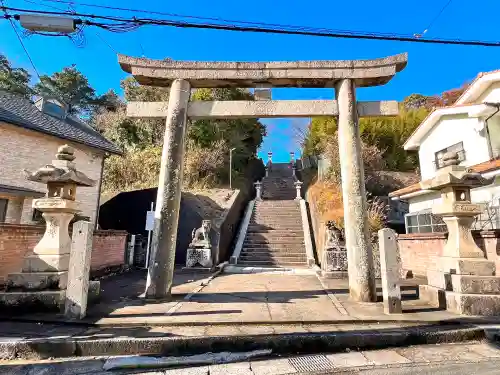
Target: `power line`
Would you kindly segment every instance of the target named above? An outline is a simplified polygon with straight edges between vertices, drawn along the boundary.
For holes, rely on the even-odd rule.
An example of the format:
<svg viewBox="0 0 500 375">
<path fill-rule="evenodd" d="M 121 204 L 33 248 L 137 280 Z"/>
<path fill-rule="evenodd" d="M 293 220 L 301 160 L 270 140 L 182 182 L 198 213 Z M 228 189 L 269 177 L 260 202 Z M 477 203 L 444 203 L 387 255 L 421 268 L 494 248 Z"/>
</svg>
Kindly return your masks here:
<svg viewBox="0 0 500 375">
<path fill-rule="evenodd" d="M 207 17 L 165 12 L 141 9 L 133 8 L 128 8 L 84 3 L 67 0 L 41 0 L 41 1 L 57 3 L 70 4 L 88 7 L 105 9 L 136 13 L 141 13 L 155 15 L 159 15 L 180 18 L 196 19 L 200 20 L 242 24 L 266 26 L 281 27 L 304 29 L 310 29 L 306 26 L 297 26 L 282 24 L 251 21 L 246 21 L 213 17 Z"/>
<path fill-rule="evenodd" d="M 439 18 L 447 7 L 451 4 L 453 0 L 448 0 L 446 4 L 442 7 L 438 13 L 431 21 L 424 31 L 423 34 L 425 34 L 434 24 Z"/>
<path fill-rule="evenodd" d="M 363 33 L 347 31 L 343 32 L 326 32 L 321 29 L 317 29 L 313 31 L 281 28 L 253 27 L 247 27 L 235 25 L 181 22 L 166 19 L 135 18 L 128 18 L 102 15 L 79 13 L 70 13 L 76 17 L 82 17 L 92 19 L 92 21 L 85 19 L 77 19 L 76 22 L 82 24 L 96 26 L 114 32 L 128 32 L 145 25 L 169 26 L 173 27 L 221 30 L 247 32 L 280 34 L 324 37 L 335 38 L 378 40 L 436 44 L 480 46 L 500 47 L 500 41 L 463 40 L 457 39 L 427 38 L 421 38 L 407 35 L 389 34 L 385 34 L 374 32 L 369 32 Z M 25 9 L 3 7 L 3 9 L 17 12 L 53 15 L 64 15 L 68 17 L 69 13 L 62 12 L 40 11 Z M 101 20 L 112 21 L 115 23 L 105 23 L 93 21 L 94 20 Z M 19 20 L 19 15 L 9 16 L 5 15 L 4 18 L 9 18 L 13 17 Z"/>
<path fill-rule="evenodd" d="M 27 49 L 12 20 L 7 13 L 7 12 L 4 6 L 4 2 L 5 1 L 1 0 L 0 4 L 2 5 L 2 9 L 4 10 L 4 18 L 7 18 L 11 25 L 14 32 L 30 62 L 32 67 L 41 82 L 41 78 L 39 73 Z"/>
<path fill-rule="evenodd" d="M 118 51 L 111 46 L 97 31 L 93 31 L 98 38 L 107 46 L 116 54 L 118 54 Z"/>
</svg>

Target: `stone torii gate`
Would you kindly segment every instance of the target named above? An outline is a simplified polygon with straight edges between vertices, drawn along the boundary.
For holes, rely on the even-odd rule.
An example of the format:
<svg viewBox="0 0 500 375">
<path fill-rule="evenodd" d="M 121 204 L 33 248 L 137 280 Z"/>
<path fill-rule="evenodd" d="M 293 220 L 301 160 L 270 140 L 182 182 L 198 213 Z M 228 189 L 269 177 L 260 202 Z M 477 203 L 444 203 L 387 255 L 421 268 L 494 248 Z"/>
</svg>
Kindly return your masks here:
<svg viewBox="0 0 500 375">
<path fill-rule="evenodd" d="M 407 65 L 407 53 L 379 59 L 339 61 L 253 62 L 209 62 L 157 60 L 119 55 L 119 62 L 123 70 L 132 74 L 140 84 L 155 86 L 170 87 L 169 102 L 132 102 L 127 105 L 127 116 L 147 118 L 166 118 L 166 125 L 156 207 L 152 246 L 153 261 L 149 267 L 146 297 L 159 299 L 170 298 L 173 277 L 177 230 L 179 215 L 187 118 L 202 119 L 338 116 L 338 127 L 346 244 L 348 255 L 348 267 L 350 295 L 353 300 L 369 302 L 376 300 L 372 253 L 369 240 L 363 166 L 358 123 L 359 116 L 389 116 L 398 114 L 398 103 L 394 101 L 356 102 L 356 88 L 383 85 Z M 335 88 L 336 100 L 195 101 L 189 102 L 191 88 L 242 87 L 262 87 Z"/>
</svg>

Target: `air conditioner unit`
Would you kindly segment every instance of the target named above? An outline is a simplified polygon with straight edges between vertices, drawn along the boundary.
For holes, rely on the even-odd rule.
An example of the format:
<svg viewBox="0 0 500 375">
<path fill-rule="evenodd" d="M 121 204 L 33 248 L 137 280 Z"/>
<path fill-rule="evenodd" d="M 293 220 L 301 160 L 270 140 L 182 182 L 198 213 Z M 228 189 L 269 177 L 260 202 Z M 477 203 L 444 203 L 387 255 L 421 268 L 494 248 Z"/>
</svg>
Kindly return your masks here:
<svg viewBox="0 0 500 375">
<path fill-rule="evenodd" d="M 75 32 L 76 28 L 76 24 L 74 19 L 70 17 L 62 17 L 39 15 L 29 15 L 23 14 L 19 16 L 19 21 L 22 27 L 30 31 L 62 33 L 70 33 Z"/>
</svg>

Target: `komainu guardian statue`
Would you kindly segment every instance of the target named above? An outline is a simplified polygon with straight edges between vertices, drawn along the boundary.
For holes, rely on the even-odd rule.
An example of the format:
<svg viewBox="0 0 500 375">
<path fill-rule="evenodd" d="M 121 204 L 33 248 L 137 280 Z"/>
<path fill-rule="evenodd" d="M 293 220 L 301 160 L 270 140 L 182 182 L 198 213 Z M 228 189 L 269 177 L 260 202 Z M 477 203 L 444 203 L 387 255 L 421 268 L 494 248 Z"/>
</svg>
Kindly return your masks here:
<svg viewBox="0 0 500 375">
<path fill-rule="evenodd" d="M 212 249 L 210 237 L 211 225 L 211 220 L 203 220 L 200 228 L 193 229 L 192 236 L 192 240 L 187 250 L 186 261 L 186 267 L 190 268 L 196 266 L 198 263 L 201 267 L 208 268 L 212 268 L 213 264 L 212 259 L 212 255 L 211 253 Z"/>
</svg>

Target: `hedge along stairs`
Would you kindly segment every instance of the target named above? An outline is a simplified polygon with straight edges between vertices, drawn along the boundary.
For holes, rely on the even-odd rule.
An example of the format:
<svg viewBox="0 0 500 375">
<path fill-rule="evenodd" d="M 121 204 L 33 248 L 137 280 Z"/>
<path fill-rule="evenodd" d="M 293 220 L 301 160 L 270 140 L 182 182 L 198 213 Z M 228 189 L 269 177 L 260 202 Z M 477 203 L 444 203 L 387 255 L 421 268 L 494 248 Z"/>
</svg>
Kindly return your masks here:
<svg viewBox="0 0 500 375">
<path fill-rule="evenodd" d="M 293 175 L 290 163 L 274 163 L 268 171 L 268 176 L 262 180 L 262 200 L 257 200 L 255 204 L 243 244 L 242 250 L 238 260 L 238 265 L 245 266 L 268 267 L 306 267 L 307 263 L 302 222 L 299 202 L 295 200 L 296 194 L 294 183 L 296 179 Z"/>
</svg>

